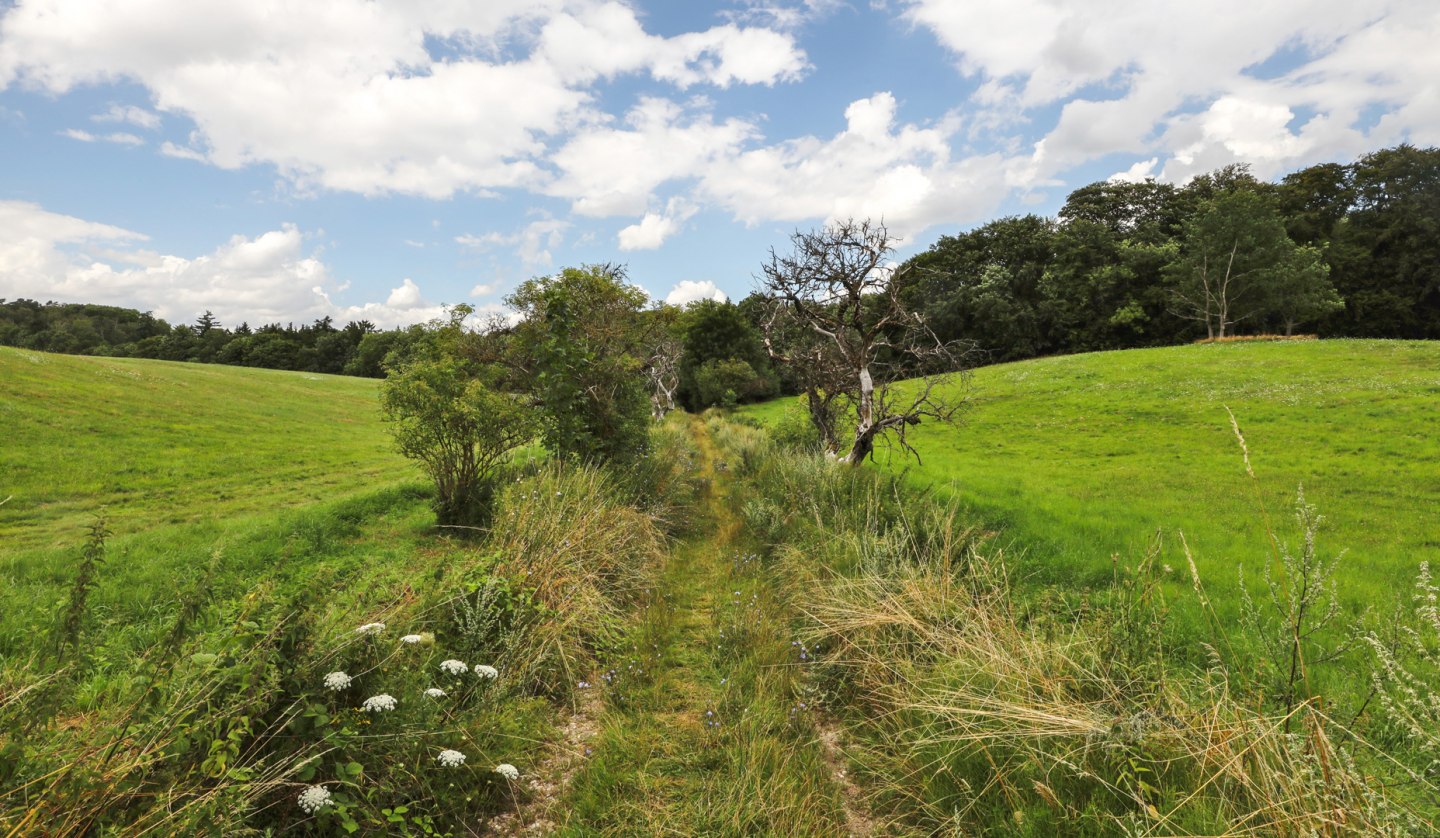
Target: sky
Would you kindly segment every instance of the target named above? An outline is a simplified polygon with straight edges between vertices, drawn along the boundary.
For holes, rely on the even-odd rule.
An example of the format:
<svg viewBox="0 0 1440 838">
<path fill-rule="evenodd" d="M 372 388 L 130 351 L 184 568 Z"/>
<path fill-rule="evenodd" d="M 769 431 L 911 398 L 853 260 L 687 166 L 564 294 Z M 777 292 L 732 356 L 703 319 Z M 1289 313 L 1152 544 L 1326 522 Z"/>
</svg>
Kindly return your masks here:
<svg viewBox="0 0 1440 838">
<path fill-rule="evenodd" d="M 662 2 L 658 0 L 0 0 L 0 297 L 126 305 L 184 324 L 209 309 L 226 325 L 366 319 L 383 328 L 429 320 L 457 302 L 496 312 L 519 282 L 577 264 L 621 263 L 655 301 L 746 296 L 771 248 L 785 252 L 790 234 L 848 217 L 882 219 L 906 256 L 1001 215 L 1056 212 L 1070 191 L 1098 179 L 1152 177 L 1176 183 L 1236 161 L 1265 178 L 1399 144 L 1440 145 L 1440 3 L 1429 0 L 762 0 Z"/>
</svg>

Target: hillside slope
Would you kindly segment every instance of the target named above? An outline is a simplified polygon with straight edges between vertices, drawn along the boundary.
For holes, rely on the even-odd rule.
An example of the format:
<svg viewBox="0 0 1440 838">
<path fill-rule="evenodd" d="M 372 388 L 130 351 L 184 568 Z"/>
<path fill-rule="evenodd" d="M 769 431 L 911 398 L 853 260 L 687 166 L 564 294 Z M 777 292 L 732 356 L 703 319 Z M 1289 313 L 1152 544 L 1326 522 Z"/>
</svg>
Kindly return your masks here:
<svg viewBox="0 0 1440 838">
<path fill-rule="evenodd" d="M 905 461 L 895 452 L 877 451 L 880 467 L 907 471 L 911 480 L 948 492 L 1004 533 L 1001 539 L 1024 552 L 1024 572 L 1040 581 L 1063 585 L 1109 579 L 1112 553 L 1133 562 L 1160 530 L 1165 543 L 1161 559 L 1179 570 L 1186 566 L 1176 531 L 1184 531 L 1207 584 L 1222 595 L 1235 590 L 1238 561 L 1256 570 L 1267 554 L 1265 530 L 1267 515 L 1281 540 L 1299 541 L 1290 516 L 1298 486 L 1327 519 L 1319 541 L 1323 556 L 1348 549 L 1342 568 L 1348 598 L 1357 605 L 1411 584 L 1419 561 L 1440 558 L 1435 516 L 1440 507 L 1440 344 L 1389 340 L 1201 345 L 1048 358 L 979 369 L 969 384 L 970 407 L 956 427 L 924 425 L 911 434 L 924 462 Z M 1231 408 L 1244 433 L 1258 481 L 1250 482 L 1225 407 Z M 783 401 L 746 408 L 746 414 L 773 423 L 787 407 Z"/>
<path fill-rule="evenodd" d="M 7 444 L 0 446 L 0 497 L 13 496 L 0 510 L 0 552 L 76 544 L 93 515 L 103 508 L 116 535 L 134 534 L 159 525 L 193 522 L 302 505 L 323 498 L 330 500 L 416 476 L 416 470 L 395 452 L 379 418 L 375 380 L 150 360 L 66 356 L 0 347 L 0 419 Z"/>
</svg>

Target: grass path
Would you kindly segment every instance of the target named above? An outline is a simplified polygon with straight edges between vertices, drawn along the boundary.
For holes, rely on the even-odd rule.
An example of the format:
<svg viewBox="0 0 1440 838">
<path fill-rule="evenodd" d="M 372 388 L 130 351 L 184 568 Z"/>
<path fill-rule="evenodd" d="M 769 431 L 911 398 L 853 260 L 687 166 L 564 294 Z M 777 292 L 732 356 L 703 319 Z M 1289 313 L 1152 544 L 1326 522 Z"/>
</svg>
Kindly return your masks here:
<svg viewBox="0 0 1440 838">
<path fill-rule="evenodd" d="M 629 644 L 592 688 L 603 697 L 596 719 L 599 731 L 556 811 L 556 832 L 562 835 L 853 835 L 866 820 L 847 810 L 847 787 L 836 783 L 835 754 L 827 754 L 816 732 L 806 697 L 801 649 L 790 642 L 784 603 L 772 595 L 759 561 L 747 551 L 742 525 L 728 504 L 729 481 L 703 421 L 696 416 L 690 426 L 701 455 L 699 468 L 710 483 L 691 535 L 671 550 L 655 589 L 629 629 Z"/>
</svg>

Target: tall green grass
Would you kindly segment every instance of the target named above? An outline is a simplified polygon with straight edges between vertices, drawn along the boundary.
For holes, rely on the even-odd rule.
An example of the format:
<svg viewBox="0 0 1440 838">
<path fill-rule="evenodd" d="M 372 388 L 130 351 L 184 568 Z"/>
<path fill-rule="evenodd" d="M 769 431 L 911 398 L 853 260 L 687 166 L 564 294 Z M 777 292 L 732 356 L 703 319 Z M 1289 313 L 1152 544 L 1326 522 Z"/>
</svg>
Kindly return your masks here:
<svg viewBox="0 0 1440 838">
<path fill-rule="evenodd" d="M 350 403 L 364 431 L 322 452 L 331 421 L 340 421 L 346 409 L 303 398 L 315 381 L 280 377 L 243 390 L 249 371 L 141 365 L 155 386 L 199 387 L 208 375 L 217 390 L 239 388 L 239 403 L 161 406 L 142 393 L 124 393 L 136 429 L 77 397 L 46 426 L 45 411 L 30 403 L 23 446 L 40 453 L 89 424 L 105 433 L 114 457 L 96 455 L 94 484 L 66 477 L 65 487 L 78 510 L 126 474 L 98 475 L 135 455 L 158 459 L 169 428 L 199 416 L 190 471 L 155 471 L 139 482 L 176 504 L 171 517 L 160 500 L 111 505 L 105 521 L 117 534 L 91 540 L 42 506 L 12 524 L 53 530 L 33 548 L 7 551 L 0 631 L 0 835 L 297 834 L 459 834 L 524 803 L 557 735 L 556 723 L 581 673 L 616 642 L 617 626 L 649 583 L 670 529 L 682 527 L 694 495 L 684 432 L 657 430 L 655 458 L 624 474 L 529 459 L 508 471 L 496 521 L 486 532 L 435 528 L 428 488 L 410 481 L 408 463 L 389 469 L 371 392 L 357 388 Z M 230 422 L 235 438 L 263 456 L 245 475 L 231 475 Z M 21 390 L 86 384 L 83 369 L 49 370 L 55 381 L 28 381 Z M 330 803 L 311 813 L 299 806 L 300 793 L 313 785 L 330 792 Z M 212 479 L 233 481 L 237 503 L 211 502 Z M 395 699 L 394 709 L 366 711 L 365 700 L 383 694 Z M 465 754 L 463 765 L 446 767 L 437 758 L 447 748 Z M 503 762 L 520 770 L 516 782 L 493 770 Z M 493 666 L 499 678 L 481 679 L 473 666 Z M 468 665 L 455 674 L 440 667 L 448 659 Z M 383 622 L 373 635 L 357 628 Z"/>
<path fill-rule="evenodd" d="M 1287 523 L 1298 486 L 1326 519 L 1317 535 L 1322 553 L 1347 552 L 1339 570 L 1341 599 L 1354 614 L 1408 586 L 1420 561 L 1440 557 L 1433 510 L 1440 509 L 1440 443 L 1435 406 L 1440 395 L 1440 343 L 1340 340 L 1200 345 L 1056 357 L 981 368 L 968 386 L 969 407 L 955 426 L 923 425 L 909 431 L 922 463 L 881 450 L 877 467 L 952 498 L 974 519 L 999 532 L 1020 576 L 1034 584 L 1077 590 L 1109 582 L 1114 557 L 1132 562 L 1161 537 L 1160 563 L 1172 567 L 1174 591 L 1188 587 L 1181 531 L 1224 620 L 1238 619 L 1237 566 L 1243 563 L 1255 579 L 1268 559 L 1266 518 L 1283 538 L 1298 539 Z M 1245 433 L 1258 481 L 1249 480 L 1225 408 L 1230 408 Z M 789 406 L 782 401 L 743 409 L 741 414 L 774 425 Z"/>
<path fill-rule="evenodd" d="M 1015 561 L 1000 554 L 985 529 L 971 526 L 954 503 L 873 471 L 837 468 L 815 456 L 782 451 L 751 429 L 731 428 L 722 438 L 745 483 L 741 507 L 755 537 L 765 542 L 772 576 L 799 610 L 798 629 L 820 656 L 813 684 L 854 740 L 848 757 L 870 791 L 870 803 L 898 834 L 1075 835 L 1435 835 L 1440 786 L 1430 772 L 1434 738 L 1395 736 L 1400 716 L 1312 693 L 1291 707 L 1267 682 L 1252 679 L 1246 651 L 1260 640 L 1216 631 L 1189 640 L 1202 648 L 1199 664 L 1177 663 L 1168 623 L 1175 601 L 1165 590 L 1166 572 L 1155 549 L 1115 564 L 1107 588 L 1058 602 L 1014 583 Z M 1440 671 L 1411 668 L 1411 685 L 1434 694 Z M 1384 661 L 1366 660 L 1372 672 L 1383 672 Z"/>
</svg>

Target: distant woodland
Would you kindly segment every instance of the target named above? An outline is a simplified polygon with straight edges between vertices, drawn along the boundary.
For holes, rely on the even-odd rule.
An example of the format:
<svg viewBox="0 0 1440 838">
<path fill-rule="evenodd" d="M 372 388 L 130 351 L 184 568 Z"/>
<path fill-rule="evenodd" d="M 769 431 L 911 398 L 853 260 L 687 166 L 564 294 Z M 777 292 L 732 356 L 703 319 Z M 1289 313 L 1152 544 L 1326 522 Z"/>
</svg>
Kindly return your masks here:
<svg viewBox="0 0 1440 838">
<path fill-rule="evenodd" d="M 1011 216 L 941 239 L 899 267 L 910 309 L 922 312 L 939 338 L 974 341 L 986 363 L 1045 355 L 1163 345 L 1244 334 L 1305 332 L 1325 337 L 1440 339 L 1440 149 L 1404 145 L 1366 155 L 1350 164 L 1320 163 L 1269 183 L 1256 179 L 1245 165 L 1228 166 L 1179 187 L 1155 181 L 1094 183 L 1072 192 L 1056 217 Z M 307 324 L 224 324 L 206 311 L 190 324 L 172 324 L 143 312 L 110 306 L 0 299 L 0 344 L 53 352 L 150 358 L 383 378 L 388 357 L 404 357 L 423 328 L 380 330 L 365 320 L 339 326 L 326 317 Z M 662 317 L 683 348 L 678 398 L 692 409 L 729 398 L 750 402 L 793 388 L 770 367 L 760 336 L 764 307 L 754 295 L 737 303 L 706 302 Z"/>
</svg>

